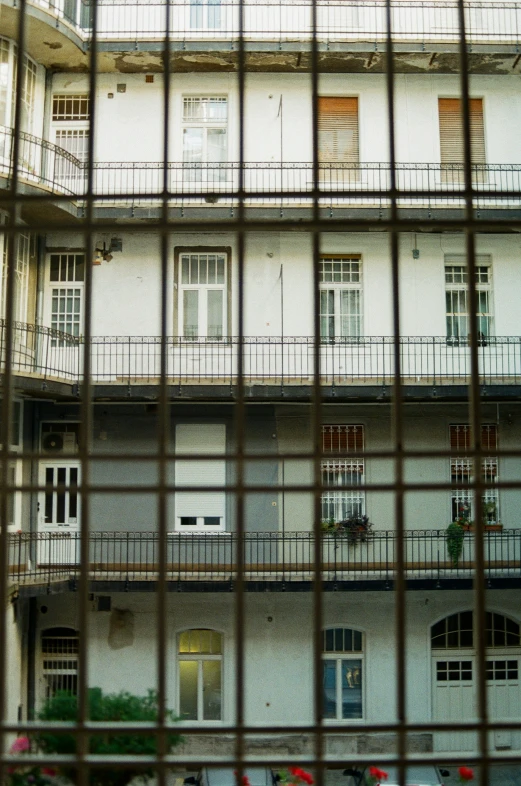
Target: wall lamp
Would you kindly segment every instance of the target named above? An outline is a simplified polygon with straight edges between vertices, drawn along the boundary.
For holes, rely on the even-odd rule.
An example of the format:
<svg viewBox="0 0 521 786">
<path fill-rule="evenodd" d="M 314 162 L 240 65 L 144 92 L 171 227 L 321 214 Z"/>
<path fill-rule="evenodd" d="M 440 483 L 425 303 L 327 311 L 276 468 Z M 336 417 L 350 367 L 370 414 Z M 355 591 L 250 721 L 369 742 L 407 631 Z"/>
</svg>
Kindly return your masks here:
<svg viewBox="0 0 521 786">
<path fill-rule="evenodd" d="M 122 252 L 122 238 L 111 238 L 108 248 L 103 240 L 103 247 L 101 248 L 96 247 L 93 262 L 94 265 L 100 265 L 102 261 L 110 262 L 113 258 L 112 252 Z"/>
</svg>

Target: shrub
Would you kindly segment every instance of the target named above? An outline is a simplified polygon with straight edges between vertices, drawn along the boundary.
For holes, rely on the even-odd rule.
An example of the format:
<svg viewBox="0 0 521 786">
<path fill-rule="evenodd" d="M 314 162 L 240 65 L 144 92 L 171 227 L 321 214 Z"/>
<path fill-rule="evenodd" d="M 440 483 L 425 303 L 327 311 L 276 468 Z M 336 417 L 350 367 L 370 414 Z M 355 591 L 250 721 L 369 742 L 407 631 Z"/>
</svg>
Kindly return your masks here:
<svg viewBox="0 0 521 786">
<path fill-rule="evenodd" d="M 103 694 L 100 688 L 91 688 L 88 695 L 89 720 L 96 722 L 120 722 L 124 723 L 141 722 L 158 722 L 158 706 L 157 693 L 149 689 L 147 696 L 136 696 L 124 691 L 116 694 Z M 126 755 L 139 756 L 153 756 L 157 754 L 156 734 L 120 733 L 116 731 L 108 733 L 89 733 L 88 753 L 103 756 Z M 135 776 L 151 776 L 153 772 L 152 768 L 144 769 L 136 766 L 134 762 L 129 762 L 122 767 L 116 768 L 112 766 L 91 768 L 89 778 L 90 786 L 124 786 Z M 45 721 L 65 721 L 76 722 L 78 717 L 78 697 L 65 692 L 58 692 L 47 700 L 39 715 L 39 719 Z M 68 754 L 75 754 L 77 749 L 76 735 L 49 731 L 34 735 L 34 739 L 39 749 L 45 753 Z M 167 739 L 170 748 L 183 740 L 179 734 L 169 733 Z M 64 771 L 65 775 L 75 781 L 74 771 Z M 169 710 L 167 716 L 168 720 L 178 720 Z"/>
</svg>

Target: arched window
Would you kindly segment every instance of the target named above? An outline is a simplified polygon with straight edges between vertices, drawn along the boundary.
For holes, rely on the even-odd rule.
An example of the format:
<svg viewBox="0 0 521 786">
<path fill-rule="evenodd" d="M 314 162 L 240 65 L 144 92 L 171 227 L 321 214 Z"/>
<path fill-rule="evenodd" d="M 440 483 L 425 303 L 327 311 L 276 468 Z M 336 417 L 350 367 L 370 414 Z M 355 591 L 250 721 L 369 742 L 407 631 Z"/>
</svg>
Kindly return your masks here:
<svg viewBox="0 0 521 786">
<path fill-rule="evenodd" d="M 329 628 L 323 631 L 323 697 L 324 719 L 343 720 L 362 719 L 364 710 L 363 669 L 363 634 L 359 631 L 348 628 Z"/>
<path fill-rule="evenodd" d="M 53 697 L 58 692 L 66 692 L 72 695 L 77 695 L 79 637 L 76 630 L 66 627 L 54 627 L 43 631 L 41 640 L 42 672 L 43 688 L 41 694 L 43 700 Z"/>
<path fill-rule="evenodd" d="M 431 643 L 432 649 L 452 649 L 473 648 L 474 644 L 473 629 L 473 611 L 465 611 L 453 614 L 434 624 L 431 628 Z M 486 612 L 486 647 L 521 647 L 520 625 L 509 617 L 493 612 Z"/>
<path fill-rule="evenodd" d="M 193 629 L 179 633 L 178 647 L 179 714 L 182 720 L 203 721 L 220 721 L 222 717 L 222 633 L 207 629 Z"/>
</svg>

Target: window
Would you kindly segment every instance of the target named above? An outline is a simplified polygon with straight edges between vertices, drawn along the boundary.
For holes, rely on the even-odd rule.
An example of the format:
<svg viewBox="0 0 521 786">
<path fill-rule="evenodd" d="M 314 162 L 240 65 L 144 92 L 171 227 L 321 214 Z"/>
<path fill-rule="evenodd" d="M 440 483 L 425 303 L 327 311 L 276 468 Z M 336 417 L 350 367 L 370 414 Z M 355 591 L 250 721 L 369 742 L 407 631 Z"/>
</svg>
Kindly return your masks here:
<svg viewBox="0 0 521 786">
<path fill-rule="evenodd" d="M 471 459 L 460 455 L 450 460 L 452 490 L 451 505 L 451 515 L 453 521 L 460 518 L 471 521 L 473 517 L 474 496 L 470 487 L 473 481 L 473 464 Z M 496 484 L 498 479 L 498 457 L 494 455 L 497 451 L 497 424 L 483 424 L 481 438 L 483 450 L 492 454 L 483 459 L 483 480 L 488 483 Z M 470 426 L 465 424 L 458 424 L 449 426 L 451 450 L 461 452 L 471 449 L 471 435 Z M 498 490 L 494 488 L 488 488 L 483 495 L 483 508 L 484 524 L 495 524 L 499 519 L 499 507 Z"/>
<path fill-rule="evenodd" d="M 190 0 L 190 29 L 203 29 L 212 30 L 221 28 L 221 0 Z"/>
<path fill-rule="evenodd" d="M 362 333 L 361 283 L 362 279 L 361 263 L 359 257 L 347 257 L 334 255 L 329 257 L 323 257 L 319 263 L 320 301 L 320 332 L 322 341 L 330 342 L 359 337 Z"/>
<path fill-rule="evenodd" d="M 16 89 L 16 75 L 18 51 L 17 45 L 6 39 L 0 38 L 0 125 L 13 128 L 14 124 Z M 24 65 L 22 77 L 21 112 L 21 129 L 26 132 L 31 133 L 33 127 L 35 92 L 37 68 L 36 64 L 31 58 L 24 56 Z M 25 159 L 27 152 L 22 144 L 21 156 Z"/>
<path fill-rule="evenodd" d="M 439 98 L 440 154 L 441 158 L 442 176 L 445 181 L 464 186 L 463 162 L 464 158 L 463 141 L 464 137 L 461 113 L 461 102 L 459 98 Z M 483 112 L 483 104 L 482 99 L 471 99 L 469 103 L 471 144 L 471 153 L 475 179 L 479 175 L 479 179 L 482 183 L 484 179 L 484 172 L 483 168 L 486 163 Z"/>
<path fill-rule="evenodd" d="M 228 102 L 226 97 L 185 97 L 183 99 L 183 148 L 184 178 L 190 182 L 212 182 L 225 180 L 227 171 L 225 164 L 227 160 L 227 136 Z"/>
<path fill-rule="evenodd" d="M 473 648 L 474 644 L 473 635 L 473 611 L 464 611 L 450 615 L 431 626 L 431 648 L 436 649 L 452 649 Z M 504 615 L 493 612 L 486 612 L 486 644 L 487 648 L 519 647 L 521 643 L 520 627 L 518 623 Z"/>
<path fill-rule="evenodd" d="M 327 489 L 322 495 L 322 519 L 327 521 L 332 519 L 336 522 L 342 521 L 348 518 L 362 516 L 365 512 L 365 493 L 358 488 L 364 483 L 364 460 L 360 456 L 364 448 L 364 427 L 360 425 L 327 425 L 322 427 L 323 449 L 324 454 L 332 454 L 322 461 L 321 469 L 323 486 Z M 334 490 L 339 486 L 343 486 L 342 490 Z"/>
<path fill-rule="evenodd" d="M 51 328 L 69 334 L 75 337 L 79 337 L 82 331 L 83 307 L 83 287 L 85 267 L 85 255 L 81 253 L 50 254 L 49 273 L 51 285 Z M 63 340 L 56 338 L 52 338 L 52 346 L 60 346 L 64 344 Z"/>
<path fill-rule="evenodd" d="M 222 721 L 222 634 L 208 629 L 186 630 L 179 634 L 178 661 L 179 716 L 182 720 L 193 721 Z"/>
<path fill-rule="evenodd" d="M 468 296 L 468 279 L 466 263 L 461 256 L 454 256 L 445 258 L 446 315 L 446 322 L 447 338 L 456 344 L 461 340 L 467 343 L 470 330 L 469 325 Z M 491 261 L 489 256 L 482 255 L 476 258 L 476 283 L 478 312 L 476 316 L 477 322 L 478 338 L 481 344 L 485 343 L 486 338 L 492 335 L 492 314 Z"/>
<path fill-rule="evenodd" d="M 42 701 L 51 698 L 58 692 L 64 692 L 77 696 L 79 637 L 77 632 L 73 629 L 56 627 L 42 631 L 41 647 L 43 688 L 41 697 Z"/>
<path fill-rule="evenodd" d="M 209 533 L 222 531 L 225 527 L 225 491 L 204 492 L 204 486 L 224 487 L 226 479 L 226 467 L 224 457 L 226 449 L 226 428 L 224 424 L 177 424 L 176 429 L 176 453 L 192 455 L 205 454 L 215 455 L 215 459 L 191 461 L 189 458 L 176 461 L 175 468 L 175 487 L 182 489 L 183 485 L 201 486 L 201 493 L 177 491 L 175 497 L 175 527 L 177 531 L 188 533 Z"/>
<path fill-rule="evenodd" d="M 359 180 L 359 134 L 358 111 L 358 97 L 318 97 L 318 154 L 321 171 L 321 178 L 327 184 L 337 182 L 342 185 L 348 183 L 350 179 Z"/>
<path fill-rule="evenodd" d="M 52 117 L 56 145 L 66 151 L 83 164 L 87 161 L 88 154 L 89 134 L 90 102 L 88 94 L 55 94 L 53 98 Z M 77 178 L 82 176 L 82 170 L 65 156 L 57 154 L 55 162 L 55 174 L 57 178 Z"/>
<path fill-rule="evenodd" d="M 359 631 L 346 628 L 331 628 L 325 630 L 323 634 L 323 655 L 322 659 L 323 673 L 323 686 L 324 718 L 332 720 L 354 720 L 363 718 L 363 634 Z"/>
<path fill-rule="evenodd" d="M 206 252 L 184 251 L 179 253 L 178 273 L 179 277 L 178 288 L 179 334 L 188 339 L 211 338 L 221 340 L 226 333 L 228 304 L 227 299 L 227 278 L 228 254 L 224 251 Z"/>
<path fill-rule="evenodd" d="M 17 234 L 16 241 L 15 276 L 12 318 L 16 322 L 26 323 L 28 319 L 29 274 L 30 260 L 35 254 L 35 236 L 27 234 Z M 4 241 L 2 267 L 1 317 L 5 319 L 6 313 L 7 279 L 8 270 L 9 244 L 10 240 L 6 235 Z M 25 344 L 27 336 L 22 328 L 15 334 L 15 342 Z"/>
</svg>

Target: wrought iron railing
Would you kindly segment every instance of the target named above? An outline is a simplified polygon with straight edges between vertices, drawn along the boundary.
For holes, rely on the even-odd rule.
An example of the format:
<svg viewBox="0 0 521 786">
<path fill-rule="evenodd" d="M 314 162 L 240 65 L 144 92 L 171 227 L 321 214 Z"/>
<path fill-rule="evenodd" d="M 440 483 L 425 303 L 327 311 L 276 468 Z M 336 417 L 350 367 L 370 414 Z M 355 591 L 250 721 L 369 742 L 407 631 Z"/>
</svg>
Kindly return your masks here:
<svg viewBox="0 0 521 786">
<path fill-rule="evenodd" d="M 386 6 L 384 0 L 362 0 L 346 3 L 339 0 L 317 0 L 317 37 L 319 41 L 337 41 L 386 42 Z M 169 35 L 172 40 L 230 41 L 239 37 L 239 0 L 207 3 L 184 0 L 169 0 Z M 246 38 L 273 41 L 307 41 L 312 37 L 312 0 L 281 0 L 277 2 L 246 0 L 244 7 L 243 29 Z M 459 33 L 457 0 L 443 0 L 423 2 L 419 0 L 392 0 L 392 28 L 395 41 L 457 42 Z M 119 40 L 162 39 L 166 34 L 166 2 L 100 0 L 98 4 L 98 38 Z M 513 2 L 471 2 L 464 2 L 467 38 L 469 42 L 490 43 L 497 42 L 518 43 L 521 38 L 521 4 Z M 90 3 L 79 0 L 74 7 L 63 0 L 31 0 L 31 5 L 45 9 L 58 18 L 71 23 L 86 40 L 90 37 Z"/>
<path fill-rule="evenodd" d="M 321 163 L 319 167 L 320 205 L 341 208 L 388 208 L 391 204 L 391 170 L 388 163 L 365 162 L 356 164 Z M 87 166 L 65 150 L 37 137 L 21 133 L 17 176 L 31 185 L 75 198 L 80 204 L 85 193 Z M 313 167 L 310 162 L 250 162 L 243 165 L 243 186 L 246 193 L 246 206 L 306 207 L 312 205 Z M 464 169 L 462 164 L 415 163 L 399 163 L 396 167 L 397 208 L 464 208 Z M 240 164 L 233 162 L 216 164 L 171 162 L 166 165 L 168 200 L 171 206 L 188 204 L 230 206 L 237 204 Z M 93 191 L 98 204 L 132 206 L 160 204 L 164 185 L 164 168 L 162 162 L 98 162 L 93 165 Z M 476 209 L 496 208 L 521 209 L 521 164 L 481 164 L 473 166 L 474 205 Z M 11 179 L 13 170 L 12 147 L 12 129 L 0 126 L 0 175 Z"/>
<path fill-rule="evenodd" d="M 315 367 L 314 340 L 310 337 L 262 337 L 189 339 L 181 337 L 166 337 L 166 375 L 170 384 L 204 383 L 211 385 L 233 384 L 237 376 L 239 355 L 242 351 L 244 379 L 250 384 L 311 384 Z M 84 340 L 50 328 L 15 322 L 11 366 L 15 374 L 74 382 L 82 381 Z M 394 340 L 391 336 L 369 336 L 324 341 L 320 346 L 320 374 L 323 384 L 338 385 L 368 384 L 383 385 L 392 384 L 395 369 Z M 466 385 L 470 379 L 471 369 L 470 349 L 467 339 L 422 336 L 399 338 L 402 383 L 413 385 Z M 158 382 L 161 366 L 161 338 L 153 336 L 94 336 L 90 345 L 92 381 L 102 384 L 133 384 Z M 483 338 L 478 348 L 481 382 L 485 384 L 521 385 L 521 336 Z M 6 323 L 0 319 L 0 355 L 3 365 Z"/>
<path fill-rule="evenodd" d="M 313 532 L 287 532 L 245 533 L 243 547 L 245 577 L 249 580 L 311 582 L 314 570 L 316 542 Z M 9 570 L 12 581 L 21 584 L 49 582 L 78 577 L 79 572 L 80 534 L 72 532 L 14 533 L 9 536 Z M 320 545 L 321 578 L 325 581 L 393 580 L 397 567 L 397 541 L 394 531 L 373 531 L 365 541 L 353 541 L 344 536 L 322 535 Z M 159 545 L 157 532 L 91 532 L 89 537 L 88 572 L 91 579 L 136 581 L 157 579 L 159 560 Z M 210 534 L 171 533 L 167 536 L 166 565 L 168 581 L 232 581 L 236 577 L 238 540 L 236 533 Z M 404 538 L 404 562 L 406 578 L 468 578 L 473 574 L 475 557 L 475 535 L 470 532 L 465 533 L 460 557 L 455 560 L 450 556 L 445 530 L 407 531 Z M 521 578 L 521 528 L 484 533 L 485 578 Z"/>
</svg>

